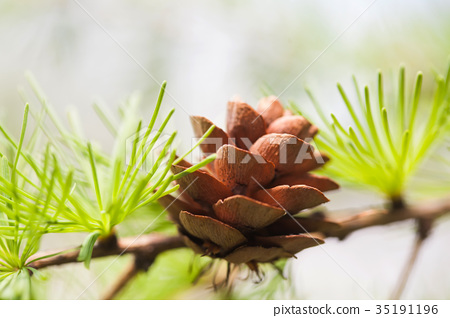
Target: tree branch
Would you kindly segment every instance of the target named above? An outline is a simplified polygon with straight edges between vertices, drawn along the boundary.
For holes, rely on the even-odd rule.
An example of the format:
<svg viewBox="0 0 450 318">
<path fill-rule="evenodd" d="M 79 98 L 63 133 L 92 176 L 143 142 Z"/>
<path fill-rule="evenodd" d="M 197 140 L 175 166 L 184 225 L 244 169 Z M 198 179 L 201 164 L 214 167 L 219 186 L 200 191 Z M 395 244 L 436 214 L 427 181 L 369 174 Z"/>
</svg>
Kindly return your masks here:
<svg viewBox="0 0 450 318">
<path fill-rule="evenodd" d="M 410 257 L 403 271 L 400 276 L 398 283 L 390 299 L 393 300 L 399 300 L 404 291 L 407 284 L 413 268 L 416 261 L 418 257 L 420 250 L 423 245 L 425 238 L 423 238 L 418 235 L 415 241 L 413 249 Z"/>
<path fill-rule="evenodd" d="M 445 214 L 450 212 L 450 199 L 446 199 L 444 200 L 438 200 L 425 203 L 392 211 L 385 209 L 374 209 L 365 211 L 353 216 L 345 218 L 341 220 L 335 221 L 341 225 L 341 227 L 329 232 L 323 234 L 327 237 L 336 237 L 340 239 L 344 239 L 350 234 L 356 231 L 369 227 L 389 224 L 392 223 L 409 219 L 418 219 L 433 220 L 438 218 Z"/>
<path fill-rule="evenodd" d="M 119 278 L 110 289 L 106 293 L 103 297 L 103 300 L 111 300 L 115 299 L 117 295 L 121 292 L 136 275 L 141 271 L 137 265 L 136 261 L 134 259 L 133 262 L 126 267 L 124 271 L 120 276 Z"/>
<path fill-rule="evenodd" d="M 116 246 L 106 246 L 102 244 L 96 244 L 93 250 L 92 258 L 97 258 L 116 255 L 133 254 L 139 256 L 139 259 L 144 259 L 151 260 L 150 263 L 155 259 L 157 255 L 167 250 L 169 250 L 184 247 L 185 245 L 182 238 L 178 236 L 166 236 L 155 234 L 148 234 L 150 235 L 141 236 L 137 238 L 123 238 L 118 240 Z M 30 267 L 41 269 L 46 267 L 60 265 L 77 262 L 79 250 L 70 252 L 35 261 L 30 264 Z M 50 252 L 39 253 L 33 258 L 36 259 L 48 255 L 55 254 Z"/>
<path fill-rule="evenodd" d="M 386 209 L 370 210 L 362 212 L 354 216 L 348 217 L 344 219 L 335 221 L 341 225 L 341 227 L 329 232 L 325 233 L 325 237 L 336 237 L 343 239 L 353 232 L 369 227 L 388 224 L 409 219 L 418 219 L 433 220 L 449 212 L 450 212 L 450 199 L 433 201 L 411 207 L 406 207 L 393 212 Z M 182 237 L 176 236 L 166 236 L 155 234 L 150 234 L 136 238 L 124 238 L 118 239 L 117 243 L 113 246 L 106 246 L 98 243 L 94 248 L 92 257 L 97 258 L 115 255 L 134 254 L 142 263 L 145 259 L 146 266 L 150 266 L 158 254 L 168 250 L 185 247 Z M 74 251 L 31 262 L 30 266 L 39 269 L 51 266 L 60 265 L 77 262 L 79 251 Z M 38 253 L 34 259 L 53 254 L 48 252 L 46 253 Z"/>
</svg>

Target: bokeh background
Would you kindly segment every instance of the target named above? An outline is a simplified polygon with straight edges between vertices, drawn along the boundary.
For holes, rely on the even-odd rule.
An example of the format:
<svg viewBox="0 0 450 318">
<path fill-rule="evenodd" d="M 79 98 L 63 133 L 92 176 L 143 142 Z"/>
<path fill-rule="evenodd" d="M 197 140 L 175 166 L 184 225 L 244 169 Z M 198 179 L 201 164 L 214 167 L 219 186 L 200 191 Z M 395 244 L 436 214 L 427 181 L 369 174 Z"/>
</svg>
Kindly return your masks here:
<svg viewBox="0 0 450 318">
<path fill-rule="evenodd" d="M 410 86 L 416 72 L 421 70 L 430 84 L 433 71 L 443 72 L 450 52 L 450 1 L 419 1 L 282 1 L 252 0 L 248 1 L 100 0 L 93 1 L 79 0 L 1 0 L 0 7 L 0 118 L 10 131 L 19 132 L 24 104 L 18 90 L 30 95 L 31 107 L 38 107 L 24 76 L 30 70 L 61 117 L 71 108 L 79 111 L 86 133 L 107 151 L 113 141 L 90 106 L 95 100 L 114 110 L 119 103 L 138 90 L 142 96 L 143 114 L 151 114 L 161 81 L 169 81 L 163 112 L 174 106 L 177 110 L 171 128 L 179 130 L 179 147 L 187 149 L 191 143 L 190 114 L 204 115 L 220 125 L 224 122 L 226 101 L 236 94 L 254 106 L 264 91 L 270 90 L 284 102 L 292 100 L 302 107 L 311 107 L 304 90 L 305 85 L 310 86 L 325 108 L 338 114 L 343 106 L 335 85 L 338 81 L 349 87 L 353 73 L 364 84 L 375 84 L 377 70 L 381 69 L 389 80 L 393 79 L 401 63 L 405 65 Z M 331 239 L 322 247 L 304 251 L 289 266 L 290 283 L 278 280 L 260 285 L 241 284 L 235 296 L 242 298 L 302 298 L 307 299 L 388 298 L 409 254 L 414 241 L 414 221 L 356 232 L 343 242 Z M 189 267 L 193 261 L 190 252 L 170 252 L 147 274 L 141 276 L 121 297 L 145 299 L 215 298 L 206 281 L 193 286 Z M 449 253 L 450 221 L 443 218 L 426 242 L 404 293 L 404 298 L 450 299 Z M 53 299 L 74 299 L 88 287 L 80 298 L 98 298 L 113 281 L 127 260 L 114 263 L 102 277 L 91 284 L 112 260 L 108 259 L 94 262 L 93 271 L 87 271 L 80 265 L 72 265 L 48 272 L 48 281 L 39 288 L 39 297 Z M 356 213 L 359 209 L 381 203 L 383 199 L 375 194 L 345 188 L 330 195 L 329 211 L 336 214 Z M 81 243 L 82 234 L 62 237 L 50 236 L 43 241 L 43 248 L 65 247 Z M 152 220 L 144 215 L 138 215 L 124 226 L 123 233 L 136 233 L 135 223 Z"/>
</svg>

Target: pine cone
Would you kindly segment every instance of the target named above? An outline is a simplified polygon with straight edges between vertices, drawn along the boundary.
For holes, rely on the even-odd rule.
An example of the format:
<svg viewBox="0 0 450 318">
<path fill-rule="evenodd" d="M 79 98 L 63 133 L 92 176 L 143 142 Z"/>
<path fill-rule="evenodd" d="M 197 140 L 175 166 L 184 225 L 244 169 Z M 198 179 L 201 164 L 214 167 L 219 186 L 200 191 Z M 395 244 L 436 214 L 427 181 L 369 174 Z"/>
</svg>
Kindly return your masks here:
<svg viewBox="0 0 450 318">
<path fill-rule="evenodd" d="M 319 130 L 301 116 L 296 116 L 284 109 L 276 97 L 271 96 L 261 100 L 256 111 L 248 105 L 239 101 L 228 102 L 227 133 L 217 126 L 201 146 L 201 150 L 207 155 L 217 152 L 217 159 L 206 168 L 187 175 L 177 180 L 183 193 L 178 199 L 168 195 L 160 199 L 160 203 L 167 208 L 171 219 L 178 224 L 180 233 L 185 237 L 186 244 L 198 253 L 216 258 L 222 258 L 231 263 L 239 264 L 246 263 L 252 268 L 256 268 L 257 263 L 271 262 L 281 258 L 292 257 L 303 249 L 324 243 L 319 237 L 312 235 L 308 232 L 324 232 L 338 225 L 327 221 L 322 217 L 293 217 L 300 211 L 315 207 L 328 201 L 322 191 L 337 189 L 338 185 L 329 178 L 308 173 L 329 161 L 324 155 L 316 151 L 303 139 L 313 138 Z M 196 136 L 201 137 L 213 124 L 208 119 L 194 115 L 191 119 Z M 177 174 L 186 170 L 191 164 L 184 160 L 171 168 L 172 172 Z"/>
</svg>

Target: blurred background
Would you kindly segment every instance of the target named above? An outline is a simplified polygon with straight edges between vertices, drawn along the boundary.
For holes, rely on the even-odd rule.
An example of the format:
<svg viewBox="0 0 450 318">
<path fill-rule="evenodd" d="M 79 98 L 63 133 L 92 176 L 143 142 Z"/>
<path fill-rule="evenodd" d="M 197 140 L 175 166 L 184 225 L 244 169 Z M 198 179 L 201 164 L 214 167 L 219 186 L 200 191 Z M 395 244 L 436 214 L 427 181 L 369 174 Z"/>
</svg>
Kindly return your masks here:
<svg viewBox="0 0 450 318">
<path fill-rule="evenodd" d="M 113 1 L 59 0 L 23 1 L 1 0 L 0 8 L 0 121 L 18 135 L 24 104 L 19 93 L 23 89 L 30 97 L 31 107 L 38 107 L 24 76 L 28 69 L 36 77 L 49 100 L 62 117 L 71 108 L 79 111 L 87 135 L 108 151 L 112 138 L 101 124 L 91 106 L 95 100 L 114 110 L 119 103 L 137 91 L 142 94 L 143 114 L 151 114 L 161 82 L 167 80 L 168 84 L 163 113 L 175 106 L 176 114 L 171 127 L 179 131 L 180 149 L 190 147 L 192 134 L 188 115 L 202 115 L 223 126 L 227 101 L 236 94 L 250 104 L 255 106 L 263 90 L 270 90 L 285 103 L 292 100 L 302 107 L 311 107 L 304 90 L 305 85 L 310 86 L 322 104 L 337 114 L 343 105 L 335 84 L 340 81 L 345 87 L 350 85 L 353 73 L 363 85 L 376 83 L 376 70 L 381 69 L 389 80 L 393 79 L 400 64 L 405 64 L 410 87 L 417 71 L 423 70 L 426 82 L 431 83 L 433 71 L 444 72 L 450 51 L 450 2 L 445 0 L 421 1 L 286 1 L 224 1 L 122 0 Z M 369 229 L 353 234 L 343 242 L 331 239 L 322 247 L 304 251 L 288 267 L 292 284 L 280 281 L 267 287 L 242 284 L 235 297 L 247 298 L 360 299 L 389 297 L 413 245 L 414 221 L 403 223 Z M 163 298 L 215 298 L 207 283 L 192 286 L 188 263 L 193 260 L 190 252 L 168 253 L 147 275 L 143 275 L 124 293 L 123 298 L 156 299 Z M 445 245 L 450 240 L 449 219 L 442 219 L 422 250 L 403 298 L 450 299 L 449 254 Z M 113 281 L 126 260 L 117 262 L 99 279 L 90 285 L 95 278 L 112 260 L 94 262 L 94 270 L 89 272 L 80 265 L 72 265 L 48 272 L 48 280 L 39 290 L 40 298 L 73 299 L 90 286 L 80 298 L 98 298 Z M 362 207 L 373 206 L 383 201 L 381 197 L 355 190 L 344 189 L 330 195 L 329 211 L 355 213 Z M 84 235 L 75 235 L 64 241 L 48 237 L 43 243 L 43 248 L 65 247 L 80 243 Z M 127 231 L 132 234 L 134 228 L 130 219 Z M 270 289 L 275 293 L 263 294 Z"/>
</svg>

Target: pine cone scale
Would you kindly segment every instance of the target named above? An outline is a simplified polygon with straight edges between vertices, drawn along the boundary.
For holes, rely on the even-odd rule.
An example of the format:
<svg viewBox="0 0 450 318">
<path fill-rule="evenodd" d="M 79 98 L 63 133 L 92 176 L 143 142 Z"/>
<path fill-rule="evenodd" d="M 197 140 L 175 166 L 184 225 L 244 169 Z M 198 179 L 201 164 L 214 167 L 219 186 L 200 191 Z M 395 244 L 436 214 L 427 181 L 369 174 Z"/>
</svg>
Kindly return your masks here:
<svg viewBox="0 0 450 318">
<path fill-rule="evenodd" d="M 268 226 L 285 215 L 286 213 L 282 209 L 260 202 L 248 197 L 240 195 L 236 195 L 223 200 L 219 200 L 213 207 L 217 218 L 222 221 L 241 230 L 242 229 L 250 228 L 255 230 L 263 228 Z"/>
<path fill-rule="evenodd" d="M 233 248 L 238 246 L 247 241 L 246 237 L 238 230 L 222 222 L 207 216 L 195 215 L 186 211 L 182 211 L 180 214 L 180 223 L 188 233 L 200 239 L 214 243 L 223 248 L 224 252 L 228 251 Z"/>
<path fill-rule="evenodd" d="M 213 204 L 219 200 L 233 195 L 230 189 L 223 183 L 205 171 L 197 170 L 178 179 L 177 181 L 180 186 L 184 190 L 195 200 L 203 201 L 208 203 Z M 177 174 L 185 171 L 187 168 L 175 165 L 173 165 L 171 170 L 175 174 Z"/>
<path fill-rule="evenodd" d="M 250 149 L 250 151 L 258 154 L 265 158 L 268 161 L 273 163 L 277 172 L 281 175 L 292 172 L 297 168 L 299 168 L 303 162 L 309 158 L 313 158 L 313 147 L 308 143 L 292 135 L 286 134 L 267 134 L 257 140 Z"/>
<path fill-rule="evenodd" d="M 266 125 L 263 119 L 263 117 L 250 106 L 244 103 L 238 102 L 229 102 L 228 105 L 227 130 L 230 137 L 235 139 L 238 147 L 246 150 L 257 140 L 266 133 Z"/>
<path fill-rule="evenodd" d="M 253 154 L 249 151 L 243 150 L 231 145 L 224 145 L 218 150 L 216 159 L 214 162 L 214 169 L 218 179 L 233 189 L 237 185 L 243 185 L 247 186 L 256 181 L 264 186 L 273 180 L 275 175 L 275 167 L 271 162 L 267 162 L 263 157 Z"/>
<path fill-rule="evenodd" d="M 283 185 L 272 188 L 259 190 L 254 194 L 254 198 L 265 203 L 276 206 L 280 206 L 292 214 L 295 214 L 302 210 L 314 207 L 329 201 L 322 192 L 315 188 L 309 186 L 301 185 L 287 186 L 289 185 Z"/>
<path fill-rule="evenodd" d="M 306 185 L 317 189 L 323 192 L 339 189 L 339 185 L 331 179 L 327 177 L 323 176 L 319 176 L 308 173 L 292 174 L 281 176 L 272 182 L 269 187 L 275 187 L 281 185 L 287 185 L 292 186 L 300 184 Z"/>
<path fill-rule="evenodd" d="M 221 129 L 216 126 L 208 137 L 208 143 L 202 143 L 200 146 L 203 153 L 207 155 L 213 154 L 217 152 L 220 147 L 226 144 L 234 144 L 227 133 Z M 209 129 L 213 124 L 211 121 L 204 117 L 200 116 L 191 116 L 191 125 L 193 126 L 194 134 L 196 138 L 201 138 Z"/>
<path fill-rule="evenodd" d="M 266 245 L 279 246 L 285 251 L 294 255 L 304 249 L 322 244 L 325 242 L 317 237 L 313 237 L 309 235 L 299 234 L 297 235 L 274 236 L 264 237 L 257 237 L 254 241 L 263 244 L 261 245 Z"/>
</svg>

